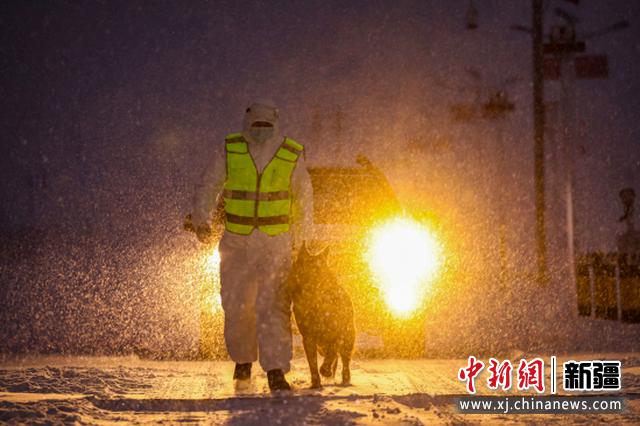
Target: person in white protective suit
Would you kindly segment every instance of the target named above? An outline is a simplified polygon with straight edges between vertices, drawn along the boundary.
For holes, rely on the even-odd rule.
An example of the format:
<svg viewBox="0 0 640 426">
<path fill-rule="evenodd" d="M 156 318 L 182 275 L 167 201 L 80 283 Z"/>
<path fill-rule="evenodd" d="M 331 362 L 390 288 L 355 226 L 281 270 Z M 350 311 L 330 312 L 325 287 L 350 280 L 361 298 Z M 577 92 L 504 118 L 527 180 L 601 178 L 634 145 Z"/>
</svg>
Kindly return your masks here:
<svg viewBox="0 0 640 426">
<path fill-rule="evenodd" d="M 225 314 L 224 335 L 229 355 L 235 363 L 234 380 L 250 380 L 252 363 L 259 359 L 260 365 L 267 373 L 269 386 L 272 391 L 291 389 L 284 375 L 289 371 L 292 353 L 291 330 L 291 304 L 286 285 L 287 279 L 292 262 L 292 254 L 304 246 L 305 237 L 310 235 L 312 223 L 312 192 L 310 179 L 305 166 L 304 147 L 292 139 L 280 136 L 278 122 L 278 110 L 271 102 L 262 100 L 253 103 L 246 109 L 242 132 L 229 134 L 225 139 L 224 148 L 205 171 L 194 198 L 192 217 L 197 236 L 202 242 L 209 242 L 212 237 L 211 223 L 212 211 L 218 206 L 224 206 L 224 232 L 219 244 L 221 263 L 221 302 Z"/>
</svg>

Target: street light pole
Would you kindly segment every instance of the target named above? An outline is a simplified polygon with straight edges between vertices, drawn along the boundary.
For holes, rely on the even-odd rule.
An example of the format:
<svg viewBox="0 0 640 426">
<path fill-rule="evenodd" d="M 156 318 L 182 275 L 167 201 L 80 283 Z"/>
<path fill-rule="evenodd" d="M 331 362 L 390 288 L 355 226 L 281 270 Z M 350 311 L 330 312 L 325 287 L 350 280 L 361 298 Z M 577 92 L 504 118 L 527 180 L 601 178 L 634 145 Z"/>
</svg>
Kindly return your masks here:
<svg viewBox="0 0 640 426">
<path fill-rule="evenodd" d="M 539 284 L 545 284 L 547 280 L 546 253 L 545 220 L 545 202 L 544 163 L 544 86 L 543 63 L 543 0 L 532 0 L 533 60 L 533 97 L 534 131 L 534 176 L 536 221 L 535 228 L 537 263 L 537 276 Z"/>
</svg>

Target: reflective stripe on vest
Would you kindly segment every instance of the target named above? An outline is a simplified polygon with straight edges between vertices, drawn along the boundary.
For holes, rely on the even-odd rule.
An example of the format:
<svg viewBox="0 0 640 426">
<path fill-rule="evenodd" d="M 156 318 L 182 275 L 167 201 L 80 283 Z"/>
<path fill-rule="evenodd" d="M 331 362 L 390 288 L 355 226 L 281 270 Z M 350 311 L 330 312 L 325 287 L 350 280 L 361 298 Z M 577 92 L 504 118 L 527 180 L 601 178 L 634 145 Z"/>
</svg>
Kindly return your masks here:
<svg viewBox="0 0 640 426">
<path fill-rule="evenodd" d="M 223 195 L 226 215 L 226 229 L 236 234 L 249 235 L 255 227 L 269 235 L 277 235 L 288 231 L 290 227 L 291 193 L 291 176 L 300 155 L 303 151 L 303 146 L 286 137 L 260 175 L 248 149 L 248 145 L 240 132 L 226 136 L 226 156 L 227 174 L 222 195 Z"/>
<path fill-rule="evenodd" d="M 289 198 L 289 191 L 285 191 L 265 192 L 261 193 L 245 191 L 233 190 L 226 190 L 226 188 L 223 192 L 223 196 L 227 198 L 234 199 L 258 200 L 263 201 L 285 200 Z"/>
</svg>

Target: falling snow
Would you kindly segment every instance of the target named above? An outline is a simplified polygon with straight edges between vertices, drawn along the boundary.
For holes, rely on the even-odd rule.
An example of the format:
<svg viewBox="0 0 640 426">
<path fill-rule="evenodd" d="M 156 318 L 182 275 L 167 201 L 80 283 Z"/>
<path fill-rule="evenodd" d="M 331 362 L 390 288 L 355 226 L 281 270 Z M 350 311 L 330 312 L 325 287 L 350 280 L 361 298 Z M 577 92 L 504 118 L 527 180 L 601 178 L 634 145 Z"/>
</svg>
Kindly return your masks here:
<svg viewBox="0 0 640 426">
<path fill-rule="evenodd" d="M 630 248 L 638 238 L 622 220 L 621 188 L 640 190 L 639 60 L 628 52 L 638 49 L 640 8 L 633 2 L 548 2 L 545 32 L 564 21 L 552 12 L 557 5 L 579 15 L 580 36 L 626 18 L 632 27 L 588 40 L 588 53 L 608 54 L 608 80 L 580 80 L 569 90 L 559 79 L 546 81 L 545 175 L 548 282 L 539 284 L 536 273 L 531 84 L 531 39 L 509 26 L 530 24 L 530 1 L 478 2 L 292 2 L 275 7 L 269 2 L 55 3 L 6 2 L 0 5 L 0 130 L 3 146 L 0 170 L 0 422 L 222 422 L 258 425 L 265 416 L 281 423 L 412 424 L 512 421 L 512 417 L 466 417 L 454 412 L 448 398 L 465 392 L 456 374 L 468 355 L 486 358 L 571 356 L 623 358 L 623 388 L 632 409 L 623 415 L 570 417 L 573 422 L 638 423 L 640 285 L 630 280 L 616 297 L 613 284 L 616 273 L 640 276 L 631 260 L 623 270 L 610 266 L 625 234 Z M 247 103 L 257 96 L 272 97 L 280 108 L 281 128 L 304 145 L 315 192 L 317 229 L 339 281 L 353 299 L 357 337 L 351 388 L 329 384 L 320 392 L 311 391 L 298 331 L 294 329 L 294 397 L 268 398 L 264 375 L 256 376 L 250 396 L 235 393 L 224 343 L 217 242 L 202 245 L 183 226 L 199 176 L 214 156 L 222 155 L 224 134 L 239 130 Z M 573 231 L 579 283 L 573 283 L 568 241 L 567 205 L 573 206 Z M 589 297 L 589 272 L 603 275 L 605 284 L 595 284 L 593 303 Z M 539 417 L 523 416 L 520 422 L 539 422 Z M 604 266 L 588 268 L 600 258 Z"/>
</svg>

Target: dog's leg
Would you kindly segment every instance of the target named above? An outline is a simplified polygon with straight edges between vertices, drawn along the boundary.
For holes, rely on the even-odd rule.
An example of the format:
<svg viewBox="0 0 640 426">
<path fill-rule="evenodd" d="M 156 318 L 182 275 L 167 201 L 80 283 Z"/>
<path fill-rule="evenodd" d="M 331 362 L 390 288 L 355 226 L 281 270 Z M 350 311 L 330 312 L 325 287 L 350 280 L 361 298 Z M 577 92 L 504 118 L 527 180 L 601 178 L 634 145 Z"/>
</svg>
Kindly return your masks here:
<svg viewBox="0 0 640 426">
<path fill-rule="evenodd" d="M 311 377 L 311 388 L 321 388 L 321 382 L 319 373 L 318 369 L 317 354 L 317 345 L 314 339 L 308 338 L 303 338 L 303 344 L 305 352 L 309 366 Z"/>
<path fill-rule="evenodd" d="M 334 377 L 336 368 L 337 360 L 337 353 L 335 347 L 326 347 L 325 352 L 324 359 L 321 367 L 320 368 L 320 374 L 327 378 Z"/>
<path fill-rule="evenodd" d="M 341 376 L 343 385 L 349 385 L 351 380 L 350 368 L 351 352 L 350 350 L 344 350 L 340 353 L 342 364 L 342 372 Z"/>
</svg>

